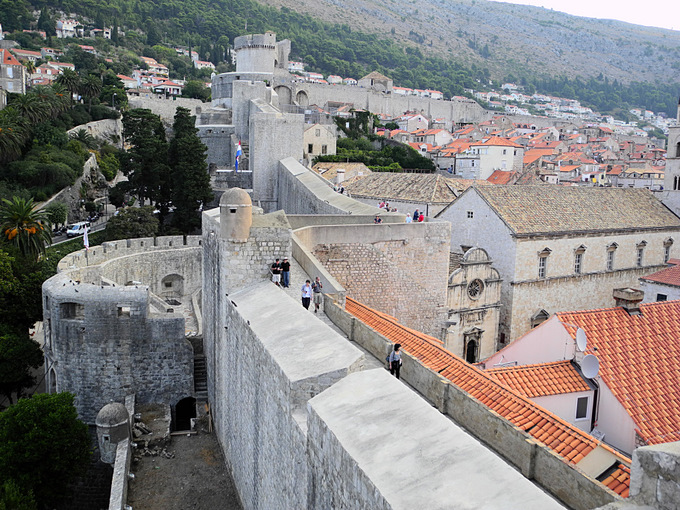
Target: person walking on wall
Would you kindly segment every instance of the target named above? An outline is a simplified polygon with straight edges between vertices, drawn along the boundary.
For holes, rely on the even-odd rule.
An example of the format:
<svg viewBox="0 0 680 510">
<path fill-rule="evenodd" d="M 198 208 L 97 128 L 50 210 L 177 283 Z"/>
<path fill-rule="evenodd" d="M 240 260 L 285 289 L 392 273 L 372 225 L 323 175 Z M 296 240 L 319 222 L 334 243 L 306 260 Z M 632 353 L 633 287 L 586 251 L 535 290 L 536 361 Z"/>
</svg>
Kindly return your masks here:
<svg viewBox="0 0 680 510">
<path fill-rule="evenodd" d="M 301 290 L 302 294 L 302 304 L 305 309 L 309 309 L 310 304 L 313 292 L 312 287 L 310 284 L 310 280 L 306 280 L 306 283 L 302 286 Z"/>
<path fill-rule="evenodd" d="M 416 208 L 413 214 L 413 221 L 417 222 L 419 219 L 420 213 L 418 208 Z"/>
<path fill-rule="evenodd" d="M 277 258 L 271 267 L 272 278 L 272 282 L 276 284 L 278 286 L 280 285 L 281 275 L 281 265 L 280 260 L 281 259 Z"/>
<path fill-rule="evenodd" d="M 315 307 L 314 313 L 318 313 L 319 308 L 322 303 L 322 290 L 323 286 L 321 282 L 319 277 L 317 276 L 314 283 L 312 285 L 313 295 L 313 299 Z"/>
<path fill-rule="evenodd" d="M 282 285 L 284 288 L 288 288 L 290 284 L 290 263 L 288 258 L 284 257 L 282 264 L 281 262 L 282 278 Z"/>
<path fill-rule="evenodd" d="M 401 344 L 396 343 L 394 347 L 388 358 L 390 369 L 390 373 L 398 379 L 400 378 L 401 356 Z"/>
</svg>

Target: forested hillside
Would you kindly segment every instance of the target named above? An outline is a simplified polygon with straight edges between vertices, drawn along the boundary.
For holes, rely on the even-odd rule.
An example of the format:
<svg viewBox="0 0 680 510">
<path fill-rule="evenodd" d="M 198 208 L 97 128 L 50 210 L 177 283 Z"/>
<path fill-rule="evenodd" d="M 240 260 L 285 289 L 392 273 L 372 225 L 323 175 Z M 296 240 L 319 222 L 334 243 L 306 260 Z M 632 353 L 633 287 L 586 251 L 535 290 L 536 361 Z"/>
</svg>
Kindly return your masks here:
<svg viewBox="0 0 680 510">
<path fill-rule="evenodd" d="M 512 6 L 515 23 L 509 27 L 505 21 L 494 36 L 479 36 L 508 4 L 494 4 L 490 12 L 487 2 L 463 1 L 437 2 L 438 15 L 432 10 L 433 2 L 405 7 L 394 2 L 382 5 L 379 10 L 367 7 L 370 2 L 342 4 L 342 16 L 333 17 L 339 24 L 328 23 L 285 7 L 279 9 L 249 0 L 103 0 L 0 0 L 0 22 L 6 30 L 27 28 L 33 18 L 30 11 L 48 8 L 53 20 L 58 11 L 77 13 L 96 25 L 120 27 L 127 35 L 118 41 L 141 52 L 159 43 L 190 45 L 203 59 L 218 62 L 227 58 L 229 43 L 238 35 L 272 30 L 292 41 L 293 57 L 303 60 L 311 70 L 358 78 L 375 69 L 393 78 L 396 84 L 407 87 L 439 89 L 448 96 L 464 94 L 464 88 L 486 89 L 492 79 L 498 84 L 506 80 L 525 85 L 528 90 L 575 98 L 602 112 L 624 111 L 633 106 L 674 114 L 679 89 L 677 73 L 667 73 L 679 62 L 680 34 L 618 23 L 599 34 L 598 27 L 607 27 L 607 22 L 584 23 L 583 19 L 555 13 L 549 18 L 529 17 L 522 23 L 520 6 Z M 564 32 L 562 46 L 556 49 L 554 42 L 548 48 L 537 34 L 556 36 Z M 329 5 L 323 0 L 313 5 L 296 1 L 297 8 L 318 12 L 318 5 Z M 373 20 L 373 28 L 392 26 L 388 31 L 368 33 Z M 451 27 L 449 31 L 435 31 L 440 21 Z M 568 25 L 569 19 L 579 20 L 578 31 Z M 626 40 L 613 38 L 616 33 L 630 36 Z M 646 73 L 641 71 L 641 64 L 651 67 Z M 676 76 L 671 83 L 661 79 Z M 459 15 L 447 15 L 452 8 Z M 428 15 L 419 12 L 426 7 Z"/>
</svg>

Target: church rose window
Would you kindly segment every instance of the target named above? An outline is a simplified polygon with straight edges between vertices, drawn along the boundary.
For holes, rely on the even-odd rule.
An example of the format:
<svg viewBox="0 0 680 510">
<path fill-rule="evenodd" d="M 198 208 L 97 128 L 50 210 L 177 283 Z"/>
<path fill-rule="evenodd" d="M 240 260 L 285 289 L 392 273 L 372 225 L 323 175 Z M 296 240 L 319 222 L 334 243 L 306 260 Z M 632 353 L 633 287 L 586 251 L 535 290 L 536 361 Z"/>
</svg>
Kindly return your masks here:
<svg viewBox="0 0 680 510">
<path fill-rule="evenodd" d="M 469 297 L 473 299 L 478 299 L 483 291 L 484 283 L 479 279 L 475 279 L 469 284 L 467 289 Z"/>
</svg>

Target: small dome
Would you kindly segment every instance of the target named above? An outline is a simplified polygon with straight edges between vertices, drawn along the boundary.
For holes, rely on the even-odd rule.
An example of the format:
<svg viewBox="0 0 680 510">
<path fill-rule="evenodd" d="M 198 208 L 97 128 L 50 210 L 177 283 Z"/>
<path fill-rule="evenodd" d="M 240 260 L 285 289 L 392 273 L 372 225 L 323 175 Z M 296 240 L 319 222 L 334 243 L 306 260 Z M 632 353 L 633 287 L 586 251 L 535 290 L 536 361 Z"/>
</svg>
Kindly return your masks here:
<svg viewBox="0 0 680 510">
<path fill-rule="evenodd" d="M 220 206 L 252 206 L 252 201 L 250 197 L 246 191 L 240 188 L 230 188 L 224 192 L 220 199 Z"/>
<path fill-rule="evenodd" d="M 127 423 L 129 419 L 129 415 L 127 409 L 123 404 L 114 402 L 106 405 L 99 411 L 95 422 L 98 427 L 111 427 L 125 423 Z"/>
</svg>

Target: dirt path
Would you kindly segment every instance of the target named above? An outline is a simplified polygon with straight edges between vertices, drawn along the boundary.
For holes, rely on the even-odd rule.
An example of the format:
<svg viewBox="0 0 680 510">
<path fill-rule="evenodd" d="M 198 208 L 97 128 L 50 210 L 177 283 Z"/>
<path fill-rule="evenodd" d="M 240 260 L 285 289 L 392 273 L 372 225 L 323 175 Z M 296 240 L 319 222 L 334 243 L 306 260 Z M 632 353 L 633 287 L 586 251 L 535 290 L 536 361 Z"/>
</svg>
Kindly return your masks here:
<svg viewBox="0 0 680 510">
<path fill-rule="evenodd" d="M 163 456 L 144 456 L 137 462 L 133 462 L 131 470 L 135 475 L 135 479 L 131 481 L 128 496 L 128 504 L 136 510 L 242 510 L 233 482 L 225 466 L 221 451 L 214 434 L 210 434 L 201 427 L 197 427 L 200 431 L 194 435 L 173 436 L 172 442 L 164 448 L 170 458 Z"/>
</svg>

